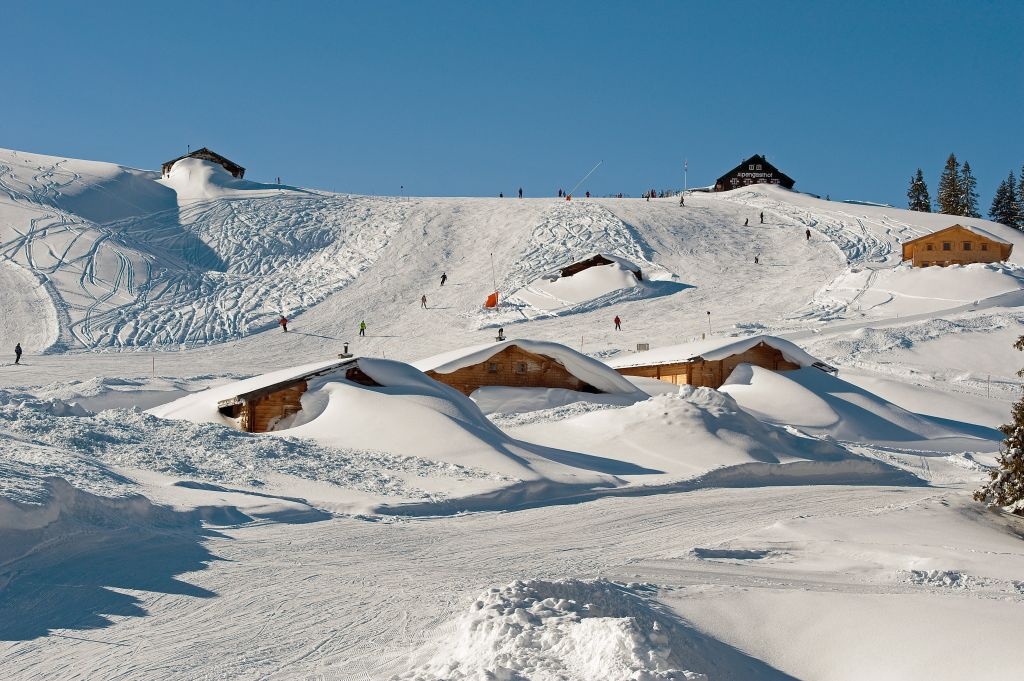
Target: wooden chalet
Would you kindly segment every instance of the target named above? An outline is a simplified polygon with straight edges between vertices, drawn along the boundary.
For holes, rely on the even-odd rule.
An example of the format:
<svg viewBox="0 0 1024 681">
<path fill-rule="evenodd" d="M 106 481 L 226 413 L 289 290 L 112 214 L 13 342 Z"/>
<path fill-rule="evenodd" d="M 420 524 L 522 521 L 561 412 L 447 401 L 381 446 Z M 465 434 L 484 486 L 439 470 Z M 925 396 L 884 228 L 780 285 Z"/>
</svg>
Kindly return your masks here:
<svg viewBox="0 0 1024 681">
<path fill-rule="evenodd" d="M 618 395 L 633 395 L 638 392 L 635 386 L 604 363 L 581 354 L 566 346 L 554 342 L 525 339 L 518 339 L 456 350 L 415 362 L 412 365 L 434 380 L 447 385 L 469 396 L 478 389 L 487 387 L 561 389 L 579 392 Z"/>
<path fill-rule="evenodd" d="M 811 366 L 834 374 L 836 369 L 814 358 L 790 342 L 769 336 L 756 336 L 744 339 L 719 339 L 636 354 L 608 363 L 623 375 L 653 378 L 674 384 L 685 384 L 715 388 L 721 387 L 735 368 L 741 364 L 749 364 L 776 371 L 789 371 Z"/>
<path fill-rule="evenodd" d="M 902 261 L 911 261 L 914 267 L 961 265 L 976 263 L 988 263 L 1008 260 L 1012 250 L 1012 245 L 976 228 L 956 224 L 933 233 L 902 243 Z"/>
<path fill-rule="evenodd" d="M 713 191 L 725 191 L 755 184 L 772 184 L 781 186 L 791 190 L 795 184 L 794 180 L 767 161 L 763 155 L 754 155 L 737 166 L 716 180 Z"/>
<path fill-rule="evenodd" d="M 367 386 L 376 386 L 380 385 L 360 369 L 357 359 L 347 359 L 238 394 L 218 402 L 218 408 L 221 414 L 236 421 L 239 429 L 247 432 L 260 433 L 272 431 L 280 421 L 301 411 L 301 398 L 308 388 L 308 383 L 311 379 L 335 374 L 339 377 Z"/>
<path fill-rule="evenodd" d="M 480 387 L 489 386 L 547 388 L 561 388 L 580 392 L 597 393 L 602 392 L 574 375 L 556 358 L 542 354 L 528 351 L 514 344 L 510 344 L 483 360 L 448 373 L 428 369 L 425 373 L 429 377 L 456 389 L 468 396 Z"/>
<path fill-rule="evenodd" d="M 162 166 L 162 176 L 167 177 L 170 173 L 171 169 L 176 162 L 186 158 L 194 158 L 213 162 L 220 165 L 234 177 L 240 179 L 244 178 L 245 168 L 214 152 L 205 147 L 163 163 Z"/>
</svg>

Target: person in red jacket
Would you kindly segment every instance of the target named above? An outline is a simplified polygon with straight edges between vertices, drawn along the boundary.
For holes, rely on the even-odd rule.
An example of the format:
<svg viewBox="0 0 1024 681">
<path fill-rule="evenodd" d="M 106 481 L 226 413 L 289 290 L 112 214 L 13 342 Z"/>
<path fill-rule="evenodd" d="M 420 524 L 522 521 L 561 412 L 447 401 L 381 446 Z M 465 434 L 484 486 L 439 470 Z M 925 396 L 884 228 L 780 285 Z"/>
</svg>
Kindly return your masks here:
<svg viewBox="0 0 1024 681">
<path fill-rule="evenodd" d="M 621 331 L 621 319 L 617 316 L 614 317 L 614 322 L 615 330 L 620 331 Z"/>
<path fill-rule="evenodd" d="M 287 332 L 287 326 L 288 322 L 287 318 L 282 315 L 279 320 L 279 324 L 282 328 L 283 332 Z"/>
</svg>

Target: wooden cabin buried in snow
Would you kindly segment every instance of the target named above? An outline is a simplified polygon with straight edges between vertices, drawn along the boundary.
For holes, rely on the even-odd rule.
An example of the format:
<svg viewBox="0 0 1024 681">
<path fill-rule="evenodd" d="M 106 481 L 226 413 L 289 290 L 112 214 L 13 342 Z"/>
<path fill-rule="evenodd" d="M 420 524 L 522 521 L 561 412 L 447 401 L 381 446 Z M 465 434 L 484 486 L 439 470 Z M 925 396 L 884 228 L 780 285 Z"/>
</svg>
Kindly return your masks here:
<svg viewBox="0 0 1024 681">
<path fill-rule="evenodd" d="M 1012 252 L 1012 245 L 981 231 L 957 224 L 933 233 L 902 243 L 902 261 L 911 261 L 914 267 L 958 265 L 999 262 L 1007 260 Z"/>
<path fill-rule="evenodd" d="M 163 163 L 162 166 L 162 174 L 165 178 L 169 175 L 174 164 L 178 161 L 187 158 L 193 158 L 213 162 L 220 165 L 234 177 L 240 179 L 244 178 L 245 168 L 203 146 L 203 148 L 197 150 Z"/>
<path fill-rule="evenodd" d="M 725 191 L 755 184 L 772 184 L 781 186 L 791 190 L 795 184 L 794 180 L 767 161 L 763 155 L 754 155 L 737 166 L 719 178 L 714 185 L 714 191 Z"/>
<path fill-rule="evenodd" d="M 748 364 L 779 372 L 801 369 L 801 365 L 787 360 L 781 351 L 765 342 L 760 342 L 755 346 L 720 359 L 707 360 L 700 356 L 693 357 L 684 361 L 620 367 L 615 370 L 624 375 L 653 378 L 675 384 L 687 384 L 697 387 L 708 387 L 717 389 L 722 386 L 734 369 L 741 364 Z M 821 362 L 815 362 L 812 366 L 828 372 L 835 372 L 834 368 Z"/>
<path fill-rule="evenodd" d="M 442 373 L 432 370 L 424 372 L 431 378 L 456 389 L 468 396 L 480 387 L 493 386 L 531 388 L 559 388 L 581 392 L 596 393 L 600 391 L 569 372 L 558 360 L 548 356 L 527 351 L 515 345 L 509 345 L 481 362 L 460 368 L 449 373 Z"/>
<path fill-rule="evenodd" d="M 307 391 L 310 379 L 337 374 L 350 381 L 368 386 L 376 386 L 380 385 L 359 368 L 357 360 L 347 360 L 336 364 L 242 393 L 217 403 L 220 414 L 234 420 L 240 430 L 255 433 L 263 433 L 275 430 L 282 421 L 302 410 L 301 397 Z"/>
</svg>

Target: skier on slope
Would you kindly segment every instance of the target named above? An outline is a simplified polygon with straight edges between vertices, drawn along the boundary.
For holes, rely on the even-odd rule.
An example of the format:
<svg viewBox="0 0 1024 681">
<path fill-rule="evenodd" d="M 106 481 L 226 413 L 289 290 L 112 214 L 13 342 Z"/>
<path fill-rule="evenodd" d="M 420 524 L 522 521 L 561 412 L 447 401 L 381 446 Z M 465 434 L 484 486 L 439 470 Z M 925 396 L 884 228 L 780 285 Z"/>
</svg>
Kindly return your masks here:
<svg viewBox="0 0 1024 681">
<path fill-rule="evenodd" d="M 760 214 L 760 223 L 763 224 L 764 224 L 764 215 L 763 210 Z"/>
<path fill-rule="evenodd" d="M 616 331 L 621 331 L 621 320 L 617 314 L 614 318 L 614 327 Z"/>
<path fill-rule="evenodd" d="M 19 341 L 16 345 L 14 349 L 16 358 L 15 361 L 15 365 L 20 364 L 20 359 L 23 352 Z"/>
<path fill-rule="evenodd" d="M 447 279 L 447 277 L 446 273 L 441 274 L 440 282 L 440 286 L 443 287 Z"/>
<path fill-rule="evenodd" d="M 744 224 L 744 226 L 748 226 L 749 224 L 749 218 L 746 218 Z"/>
<path fill-rule="evenodd" d="M 809 228 L 805 230 L 805 232 L 806 240 L 809 241 L 811 236 L 811 232 L 810 232 Z"/>
<path fill-rule="evenodd" d="M 359 336 L 366 336 L 365 332 L 367 327 L 365 321 L 361 321 L 359 325 Z"/>
<path fill-rule="evenodd" d="M 421 307 L 425 309 L 427 308 L 427 298 L 425 294 L 424 293 L 421 297 Z"/>
<path fill-rule="evenodd" d="M 287 329 L 288 319 L 282 315 L 278 322 L 282 329 L 282 331 L 286 333 L 289 330 Z"/>
<path fill-rule="evenodd" d="M 521 186 L 518 190 L 518 196 L 520 199 L 523 198 L 523 190 Z"/>
</svg>

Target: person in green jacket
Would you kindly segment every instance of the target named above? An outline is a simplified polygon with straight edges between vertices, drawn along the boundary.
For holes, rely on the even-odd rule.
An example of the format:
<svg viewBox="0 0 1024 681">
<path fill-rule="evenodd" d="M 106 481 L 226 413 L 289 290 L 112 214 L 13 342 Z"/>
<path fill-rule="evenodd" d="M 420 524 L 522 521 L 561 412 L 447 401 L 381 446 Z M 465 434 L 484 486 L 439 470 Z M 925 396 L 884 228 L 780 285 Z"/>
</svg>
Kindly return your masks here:
<svg viewBox="0 0 1024 681">
<path fill-rule="evenodd" d="M 365 334 L 366 326 L 365 321 L 361 321 L 359 325 L 359 336 L 365 336 Z"/>
</svg>

